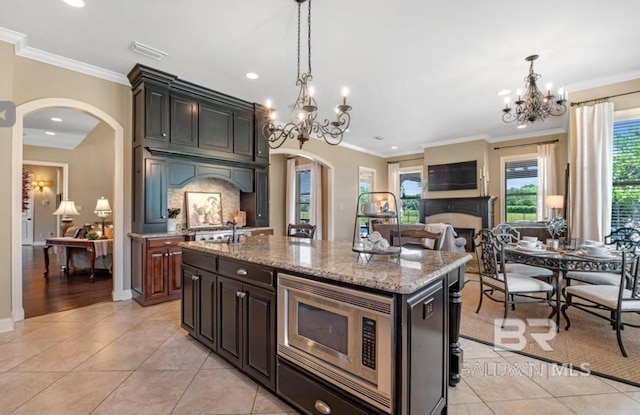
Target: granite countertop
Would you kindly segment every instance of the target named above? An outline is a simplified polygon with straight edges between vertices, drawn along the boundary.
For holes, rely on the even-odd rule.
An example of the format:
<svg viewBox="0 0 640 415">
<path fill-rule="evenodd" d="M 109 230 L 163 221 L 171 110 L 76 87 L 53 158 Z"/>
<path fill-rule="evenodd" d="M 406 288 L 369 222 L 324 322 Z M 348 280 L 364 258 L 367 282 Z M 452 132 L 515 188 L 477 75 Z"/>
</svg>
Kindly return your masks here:
<svg viewBox="0 0 640 415">
<path fill-rule="evenodd" d="M 165 232 L 154 233 L 142 234 L 133 232 L 129 232 L 127 235 L 134 238 L 159 238 L 172 237 L 187 236 L 191 236 L 195 235 L 196 230 L 181 230 L 183 231 Z M 242 227 L 237 230 L 248 230 L 250 231 L 257 230 L 274 229 L 271 227 Z"/>
<path fill-rule="evenodd" d="M 422 250 L 403 250 L 398 263 L 397 257 L 375 256 L 369 263 L 352 250 L 352 242 L 342 242 L 293 238 L 281 236 L 253 236 L 238 244 L 215 244 L 197 241 L 179 243 L 184 248 L 236 259 L 281 269 L 377 289 L 384 291 L 403 294 L 412 293 L 428 285 L 442 276 L 466 263 L 473 257 L 468 253 Z"/>
</svg>

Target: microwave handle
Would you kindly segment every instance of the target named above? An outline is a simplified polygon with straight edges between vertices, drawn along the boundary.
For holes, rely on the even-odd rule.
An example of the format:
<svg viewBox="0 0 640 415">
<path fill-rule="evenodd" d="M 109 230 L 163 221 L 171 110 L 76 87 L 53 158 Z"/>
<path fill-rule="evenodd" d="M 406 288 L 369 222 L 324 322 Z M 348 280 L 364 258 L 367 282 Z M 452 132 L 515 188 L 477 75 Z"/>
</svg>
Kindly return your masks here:
<svg viewBox="0 0 640 415">
<path fill-rule="evenodd" d="M 319 400 L 316 400 L 314 404 L 314 408 L 320 413 L 326 415 L 330 414 L 332 413 L 331 408 L 327 403 L 323 401 L 318 399 Z"/>
</svg>

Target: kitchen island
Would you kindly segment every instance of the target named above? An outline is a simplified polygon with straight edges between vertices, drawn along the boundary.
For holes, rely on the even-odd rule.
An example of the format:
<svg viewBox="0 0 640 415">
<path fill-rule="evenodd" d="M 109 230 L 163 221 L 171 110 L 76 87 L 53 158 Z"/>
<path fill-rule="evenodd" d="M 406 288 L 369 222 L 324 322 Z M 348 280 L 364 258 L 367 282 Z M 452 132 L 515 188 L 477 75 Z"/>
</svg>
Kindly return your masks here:
<svg viewBox="0 0 640 415">
<path fill-rule="evenodd" d="M 351 250 L 351 243 L 256 235 L 239 244 L 215 244 L 204 242 L 186 242 L 179 244 L 183 249 L 182 285 L 182 325 L 194 337 L 304 413 L 394 414 L 441 413 L 447 408 L 447 384 L 458 384 L 462 355 L 458 340 L 460 310 L 460 290 L 464 282 L 464 264 L 472 258 L 469 254 L 423 250 L 404 250 L 399 258 L 379 255 L 368 263 Z M 340 319 L 314 341 L 304 338 L 297 348 L 294 337 L 315 336 L 302 325 L 303 317 L 316 322 L 315 330 L 324 328 L 316 320 L 324 314 L 334 314 Z M 333 341 L 334 337 L 345 342 L 344 351 L 339 344 Z"/>
</svg>

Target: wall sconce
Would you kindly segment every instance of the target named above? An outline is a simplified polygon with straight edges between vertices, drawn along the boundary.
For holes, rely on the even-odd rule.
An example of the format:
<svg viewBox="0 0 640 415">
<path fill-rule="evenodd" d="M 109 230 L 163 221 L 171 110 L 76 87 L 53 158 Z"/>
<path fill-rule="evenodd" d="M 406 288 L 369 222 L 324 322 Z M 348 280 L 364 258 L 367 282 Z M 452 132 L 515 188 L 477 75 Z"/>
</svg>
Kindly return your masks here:
<svg viewBox="0 0 640 415">
<path fill-rule="evenodd" d="M 34 192 L 38 192 L 42 193 L 44 191 L 44 187 L 49 185 L 48 182 L 41 180 L 37 181 L 33 181 L 32 184 L 32 188 Z"/>
</svg>

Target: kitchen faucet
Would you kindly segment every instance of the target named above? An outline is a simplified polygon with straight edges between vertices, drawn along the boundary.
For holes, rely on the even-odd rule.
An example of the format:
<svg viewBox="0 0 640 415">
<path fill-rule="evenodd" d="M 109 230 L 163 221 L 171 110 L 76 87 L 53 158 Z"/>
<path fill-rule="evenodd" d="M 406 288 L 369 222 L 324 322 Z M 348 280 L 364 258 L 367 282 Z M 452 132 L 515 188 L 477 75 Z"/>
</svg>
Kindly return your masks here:
<svg viewBox="0 0 640 415">
<path fill-rule="evenodd" d="M 239 242 L 239 236 L 237 241 L 236 239 L 236 221 L 229 221 L 225 224 L 228 226 L 231 225 L 232 227 L 232 235 L 229 237 L 228 242 L 229 243 L 234 243 Z"/>
</svg>

